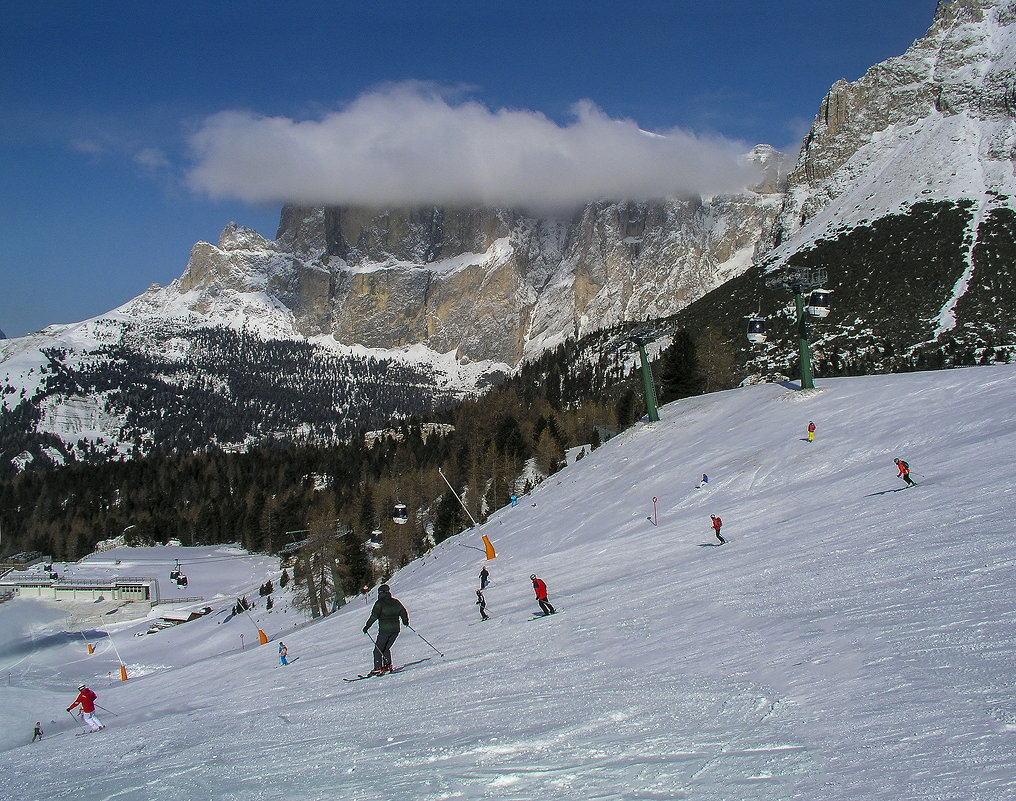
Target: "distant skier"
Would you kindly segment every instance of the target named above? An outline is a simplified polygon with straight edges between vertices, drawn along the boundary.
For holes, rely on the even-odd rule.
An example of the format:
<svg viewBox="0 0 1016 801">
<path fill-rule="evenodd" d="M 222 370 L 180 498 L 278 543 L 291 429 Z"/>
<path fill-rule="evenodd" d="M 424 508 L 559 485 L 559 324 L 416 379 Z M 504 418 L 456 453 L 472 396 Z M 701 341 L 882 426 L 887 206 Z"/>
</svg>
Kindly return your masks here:
<svg viewBox="0 0 1016 801">
<path fill-rule="evenodd" d="M 700 488 L 708 484 L 708 478 L 707 474 L 703 473 L 702 478 L 700 482 L 695 488 Z"/>
<path fill-rule="evenodd" d="M 486 604 L 482 589 L 476 590 L 477 599 L 476 603 L 479 607 L 480 614 L 482 620 L 488 620 L 489 617 L 485 611 Z"/>
<path fill-rule="evenodd" d="M 898 477 L 902 477 L 908 486 L 913 486 L 917 484 L 911 479 L 910 474 L 911 472 L 909 464 L 905 461 L 899 458 L 895 458 L 894 461 L 899 470 Z"/>
<path fill-rule="evenodd" d="M 480 585 L 481 590 L 485 589 L 488 585 L 489 581 L 489 572 L 486 566 L 484 565 L 479 573 Z"/>
<path fill-rule="evenodd" d="M 726 540 L 722 537 L 721 533 L 722 519 L 718 516 L 714 515 L 710 515 L 716 538 L 718 539 L 720 545 L 725 544 Z"/>
<path fill-rule="evenodd" d="M 39 740 L 43 739 L 43 735 L 44 733 L 41 727 L 41 722 L 37 721 L 35 725 L 33 736 L 31 742 L 34 743 L 38 738 Z"/>
<path fill-rule="evenodd" d="M 539 604 L 544 614 L 548 615 L 556 613 L 556 609 L 550 603 L 548 599 L 547 587 L 545 583 L 542 579 L 538 578 L 536 574 L 529 576 L 533 583 L 533 587 Z"/>
<path fill-rule="evenodd" d="M 95 702 L 97 698 L 96 694 L 84 684 L 78 686 L 79 694 L 75 700 L 67 710 L 69 713 L 80 704 L 82 712 L 81 716 L 83 720 L 92 732 L 105 728 L 101 722 L 95 715 Z"/>
<path fill-rule="evenodd" d="M 810 421 L 807 429 L 808 431 L 808 441 L 813 443 L 816 429 L 816 426 L 814 422 Z"/>
<path fill-rule="evenodd" d="M 288 649 L 282 641 L 280 641 L 279 646 L 279 655 L 282 667 L 288 665 L 287 657 Z"/>
<path fill-rule="evenodd" d="M 384 583 L 377 590 L 378 599 L 373 606 L 370 618 L 362 630 L 366 634 L 375 621 L 378 622 L 378 632 L 373 653 L 374 665 L 371 675 L 376 675 L 392 671 L 391 647 L 401 631 L 400 621 L 409 626 L 409 615 L 403 604 L 397 599 L 392 597 L 390 587 Z"/>
</svg>

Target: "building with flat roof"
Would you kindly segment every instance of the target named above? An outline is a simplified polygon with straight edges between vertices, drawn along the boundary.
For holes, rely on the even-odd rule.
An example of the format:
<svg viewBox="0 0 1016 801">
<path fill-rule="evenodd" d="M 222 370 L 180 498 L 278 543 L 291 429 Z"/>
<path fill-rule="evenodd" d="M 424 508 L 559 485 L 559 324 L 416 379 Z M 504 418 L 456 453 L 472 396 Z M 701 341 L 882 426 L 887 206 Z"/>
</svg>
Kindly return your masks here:
<svg viewBox="0 0 1016 801">
<path fill-rule="evenodd" d="M 160 602 L 158 580 L 153 577 L 120 577 L 105 579 L 53 579 L 40 576 L 18 576 L 12 572 L 0 579 L 0 595 L 7 591 L 13 591 L 19 596 L 79 602 L 94 602 L 98 600 L 143 602 L 152 605 Z"/>
<path fill-rule="evenodd" d="M 45 558 L 39 551 L 31 551 L 19 553 L 0 559 L 0 572 L 11 569 L 18 570 L 24 570 L 36 564 L 43 562 Z"/>
</svg>

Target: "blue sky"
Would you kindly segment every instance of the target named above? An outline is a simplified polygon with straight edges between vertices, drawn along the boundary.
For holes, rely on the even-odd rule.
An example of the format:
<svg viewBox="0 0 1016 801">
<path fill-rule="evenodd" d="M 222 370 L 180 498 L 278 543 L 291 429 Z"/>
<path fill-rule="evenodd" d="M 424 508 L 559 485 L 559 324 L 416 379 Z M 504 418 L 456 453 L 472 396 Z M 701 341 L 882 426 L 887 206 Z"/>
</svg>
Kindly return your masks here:
<svg viewBox="0 0 1016 801">
<path fill-rule="evenodd" d="M 932 22 L 937 0 L 640 2 L 563 1 L 373 2 L 18 2 L 3 0 L 0 83 L 0 329 L 12 336 L 101 314 L 139 294 L 153 282 L 168 283 L 182 273 L 194 242 L 215 241 L 231 219 L 274 238 L 282 201 L 358 202 L 514 202 L 526 191 L 556 203 L 555 187 L 593 194 L 615 184 L 634 193 L 659 191 L 653 180 L 682 189 L 721 190 L 738 177 L 728 170 L 727 154 L 762 141 L 795 153 L 827 90 L 838 78 L 857 79 L 873 64 L 903 52 Z M 543 152 L 530 164 L 537 141 L 550 151 L 580 154 L 574 164 L 549 163 Z M 665 141 L 639 134 L 638 129 L 667 134 Z"/>
</svg>

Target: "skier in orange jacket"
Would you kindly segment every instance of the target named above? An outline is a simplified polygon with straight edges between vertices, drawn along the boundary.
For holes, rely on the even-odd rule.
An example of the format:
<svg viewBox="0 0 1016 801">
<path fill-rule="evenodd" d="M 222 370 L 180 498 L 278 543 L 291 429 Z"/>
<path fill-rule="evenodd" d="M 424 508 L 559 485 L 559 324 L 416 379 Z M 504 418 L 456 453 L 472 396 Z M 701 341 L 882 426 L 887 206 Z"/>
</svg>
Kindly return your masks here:
<svg viewBox="0 0 1016 801">
<path fill-rule="evenodd" d="M 895 458 L 894 461 L 899 470 L 898 477 L 902 477 L 908 486 L 913 486 L 917 484 L 910 477 L 910 472 L 911 472 L 909 464 L 905 461 L 899 458 Z"/>
<path fill-rule="evenodd" d="M 710 515 L 715 533 L 720 545 L 725 544 L 726 540 L 721 535 L 722 519 L 718 516 L 714 515 Z"/>
</svg>

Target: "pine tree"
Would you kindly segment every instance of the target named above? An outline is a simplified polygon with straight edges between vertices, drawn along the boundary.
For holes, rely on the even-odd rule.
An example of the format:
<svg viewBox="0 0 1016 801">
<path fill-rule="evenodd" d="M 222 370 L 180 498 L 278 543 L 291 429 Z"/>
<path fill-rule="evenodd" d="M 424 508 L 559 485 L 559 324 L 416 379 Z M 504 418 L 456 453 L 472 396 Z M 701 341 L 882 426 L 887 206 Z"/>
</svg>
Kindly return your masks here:
<svg viewBox="0 0 1016 801">
<path fill-rule="evenodd" d="M 659 373 L 661 400 L 666 402 L 698 394 L 702 391 L 704 382 L 699 363 L 699 359 L 694 340 L 686 329 L 680 329 L 674 336 L 672 344 L 661 355 Z"/>
</svg>

